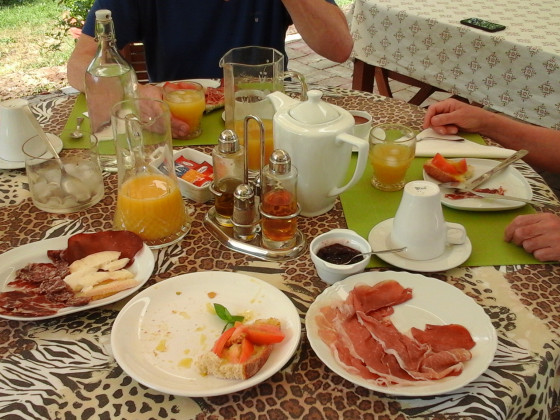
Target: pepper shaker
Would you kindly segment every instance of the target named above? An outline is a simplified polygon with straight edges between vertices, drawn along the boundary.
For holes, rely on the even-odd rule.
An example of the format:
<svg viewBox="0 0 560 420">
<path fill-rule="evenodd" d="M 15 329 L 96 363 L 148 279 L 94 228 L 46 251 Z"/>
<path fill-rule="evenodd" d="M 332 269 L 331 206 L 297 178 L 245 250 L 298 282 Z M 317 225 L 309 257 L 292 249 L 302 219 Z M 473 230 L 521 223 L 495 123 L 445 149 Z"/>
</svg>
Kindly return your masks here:
<svg viewBox="0 0 560 420">
<path fill-rule="evenodd" d="M 261 182 L 262 194 L 260 209 L 261 213 L 262 241 L 263 246 L 270 249 L 282 249 L 291 248 L 296 244 L 297 219 L 299 208 L 297 201 L 297 169 L 291 165 L 291 158 L 285 150 L 278 149 L 272 152 L 268 165 L 263 170 Z"/>
<path fill-rule="evenodd" d="M 234 194 L 234 203 L 232 219 L 234 238 L 244 241 L 250 241 L 254 239 L 259 229 L 259 216 L 258 209 L 253 188 L 248 184 L 241 184 L 236 187 Z"/>
</svg>

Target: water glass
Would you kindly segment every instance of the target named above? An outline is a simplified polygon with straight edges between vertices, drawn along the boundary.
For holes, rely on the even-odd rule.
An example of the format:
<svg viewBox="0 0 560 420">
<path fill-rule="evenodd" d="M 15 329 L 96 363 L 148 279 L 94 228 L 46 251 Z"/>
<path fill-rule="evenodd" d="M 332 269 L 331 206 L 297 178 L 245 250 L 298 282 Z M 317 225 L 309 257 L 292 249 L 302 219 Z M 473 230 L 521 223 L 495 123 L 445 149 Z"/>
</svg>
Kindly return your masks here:
<svg viewBox="0 0 560 420">
<path fill-rule="evenodd" d="M 25 164 L 31 196 L 34 205 L 41 210 L 52 213 L 69 213 L 84 210 L 98 203 L 104 195 L 104 187 L 97 149 L 98 142 L 95 135 L 85 132 L 83 140 L 86 144 L 85 148 L 66 151 L 58 159 L 49 153 L 43 154 L 35 153 L 37 142 L 42 140 L 36 136 L 32 137 L 25 142 L 22 148 L 25 158 Z"/>
<path fill-rule="evenodd" d="M 404 186 L 406 173 L 415 155 L 416 136 L 414 131 L 410 128 L 406 126 L 398 124 L 381 124 L 371 128 L 369 139 L 370 146 L 369 153 L 370 162 L 373 169 L 372 185 L 376 188 L 383 191 L 396 191 L 401 190 Z"/>
</svg>

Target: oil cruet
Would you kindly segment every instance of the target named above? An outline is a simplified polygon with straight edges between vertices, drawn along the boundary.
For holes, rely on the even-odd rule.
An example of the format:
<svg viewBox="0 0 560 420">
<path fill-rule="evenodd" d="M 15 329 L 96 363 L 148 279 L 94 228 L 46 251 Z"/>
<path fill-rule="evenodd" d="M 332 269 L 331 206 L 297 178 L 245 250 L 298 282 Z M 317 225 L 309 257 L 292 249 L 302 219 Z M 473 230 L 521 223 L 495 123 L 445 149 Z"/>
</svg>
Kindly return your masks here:
<svg viewBox="0 0 560 420">
<path fill-rule="evenodd" d="M 170 115 L 169 109 L 164 102 L 145 98 L 137 98 L 119 102 L 112 108 L 112 124 L 118 164 L 118 185 L 117 206 L 114 221 L 115 229 L 128 230 L 138 234 L 150 248 L 161 248 L 177 242 L 186 235 L 190 228 L 191 221 L 185 207 L 175 174 L 171 138 Z"/>
<path fill-rule="evenodd" d="M 299 208 L 297 200 L 297 169 L 291 165 L 291 158 L 284 150 L 275 149 L 270 157 L 269 164 L 262 170 L 261 189 L 262 187 L 260 210 L 262 218 L 262 238 L 263 246 L 273 249 L 290 248 L 296 243 L 297 217 L 299 213 Z"/>
</svg>

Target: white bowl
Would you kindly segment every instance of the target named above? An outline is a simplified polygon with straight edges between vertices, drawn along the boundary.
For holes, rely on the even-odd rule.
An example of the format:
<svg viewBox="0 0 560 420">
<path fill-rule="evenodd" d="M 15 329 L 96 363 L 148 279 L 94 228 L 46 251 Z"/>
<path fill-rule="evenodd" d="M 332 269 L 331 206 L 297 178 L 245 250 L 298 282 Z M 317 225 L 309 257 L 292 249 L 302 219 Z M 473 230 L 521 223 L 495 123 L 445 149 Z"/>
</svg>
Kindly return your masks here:
<svg viewBox="0 0 560 420">
<path fill-rule="evenodd" d="M 213 195 L 209 189 L 209 185 L 202 187 L 197 186 L 181 178 L 177 177 L 182 195 L 198 203 L 204 203 L 213 198 Z M 208 162 L 212 166 L 212 156 L 190 148 L 185 148 L 174 152 L 173 157 L 174 161 L 180 156 L 184 156 L 185 158 L 198 163 Z"/>
<path fill-rule="evenodd" d="M 326 283 L 332 284 L 345 278 L 351 275 L 363 272 L 370 260 L 371 256 L 366 256 L 361 260 L 353 264 L 343 265 L 333 264 L 323 260 L 317 256 L 317 252 L 324 247 L 335 243 L 339 243 L 363 252 L 371 252 L 371 247 L 368 241 L 353 231 L 348 229 L 335 229 L 320 235 L 313 239 L 310 245 L 310 251 L 311 257 L 320 278 Z"/>
</svg>

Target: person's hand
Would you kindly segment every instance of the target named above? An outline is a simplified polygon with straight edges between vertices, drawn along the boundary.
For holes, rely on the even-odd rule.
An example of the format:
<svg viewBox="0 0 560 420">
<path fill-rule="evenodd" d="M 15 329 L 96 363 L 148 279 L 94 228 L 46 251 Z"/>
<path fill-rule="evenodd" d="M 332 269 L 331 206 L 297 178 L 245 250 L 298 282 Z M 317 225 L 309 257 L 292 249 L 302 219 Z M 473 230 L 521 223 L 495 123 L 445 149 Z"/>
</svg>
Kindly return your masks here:
<svg viewBox="0 0 560 420">
<path fill-rule="evenodd" d="M 139 84 L 138 87 L 138 95 L 141 97 L 153 98 L 154 99 L 163 100 L 163 87 L 147 84 Z M 172 134 L 173 138 L 180 138 L 185 136 L 189 133 L 190 129 L 189 124 L 171 115 L 171 126 Z"/>
<path fill-rule="evenodd" d="M 560 261 L 560 217 L 550 213 L 540 213 L 538 214 L 524 215 L 518 216 L 506 227 L 504 238 L 507 242 L 511 242 L 522 247 L 528 252 L 533 254 L 535 258 L 541 261 Z"/>
<path fill-rule="evenodd" d="M 450 98 L 434 104 L 430 105 L 424 117 L 423 128 L 426 129 L 431 127 L 440 134 L 455 134 L 459 131 L 474 132 L 479 132 L 484 120 L 486 111 L 482 109 L 451 98 Z"/>
</svg>

